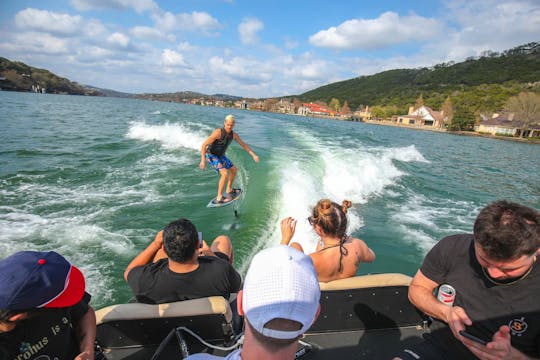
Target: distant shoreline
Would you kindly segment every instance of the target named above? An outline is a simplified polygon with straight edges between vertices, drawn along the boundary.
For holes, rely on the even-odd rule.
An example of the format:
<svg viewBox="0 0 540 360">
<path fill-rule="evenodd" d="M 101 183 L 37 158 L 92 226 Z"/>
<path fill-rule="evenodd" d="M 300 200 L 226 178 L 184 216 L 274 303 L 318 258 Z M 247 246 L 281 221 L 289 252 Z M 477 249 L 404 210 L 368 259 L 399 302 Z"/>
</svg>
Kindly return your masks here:
<svg viewBox="0 0 540 360">
<path fill-rule="evenodd" d="M 443 133 L 460 136 L 482 137 L 487 138 L 524 143 L 540 145 L 540 140 L 533 138 L 525 138 L 513 137 L 501 136 L 486 134 L 470 131 L 449 131 L 445 129 L 423 127 L 411 125 L 407 125 L 397 124 L 387 121 L 367 120 L 369 121 L 362 121 L 367 124 L 398 127 L 415 130 L 420 130 Z"/>
</svg>

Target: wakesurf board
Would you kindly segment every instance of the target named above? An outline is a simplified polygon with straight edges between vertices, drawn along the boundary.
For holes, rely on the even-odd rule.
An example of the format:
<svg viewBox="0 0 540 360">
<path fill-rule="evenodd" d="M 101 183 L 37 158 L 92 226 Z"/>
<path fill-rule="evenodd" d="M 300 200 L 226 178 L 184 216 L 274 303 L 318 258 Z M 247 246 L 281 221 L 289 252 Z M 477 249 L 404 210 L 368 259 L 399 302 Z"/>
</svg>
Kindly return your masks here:
<svg viewBox="0 0 540 360">
<path fill-rule="evenodd" d="M 218 207 L 222 207 L 230 205 L 237 201 L 240 197 L 242 193 L 242 189 L 236 188 L 237 189 L 233 189 L 233 194 L 228 197 L 227 196 L 223 197 L 223 202 L 216 202 L 216 197 L 215 197 L 208 203 L 207 207 L 212 208 Z"/>
</svg>

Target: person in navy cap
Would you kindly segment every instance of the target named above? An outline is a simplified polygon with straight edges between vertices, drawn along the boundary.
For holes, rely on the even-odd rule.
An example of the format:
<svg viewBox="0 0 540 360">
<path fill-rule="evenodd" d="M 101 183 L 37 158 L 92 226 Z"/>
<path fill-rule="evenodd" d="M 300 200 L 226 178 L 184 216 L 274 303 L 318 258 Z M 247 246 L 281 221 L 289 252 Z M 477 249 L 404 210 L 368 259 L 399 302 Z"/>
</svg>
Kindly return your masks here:
<svg viewBox="0 0 540 360">
<path fill-rule="evenodd" d="M 80 270 L 68 262 L 64 257 L 53 251 L 48 252 L 20 251 L 0 261 L 0 359 L 59 359 L 93 360 L 96 329 L 95 312 L 89 305 L 90 295 L 85 292 L 85 279 Z"/>
</svg>

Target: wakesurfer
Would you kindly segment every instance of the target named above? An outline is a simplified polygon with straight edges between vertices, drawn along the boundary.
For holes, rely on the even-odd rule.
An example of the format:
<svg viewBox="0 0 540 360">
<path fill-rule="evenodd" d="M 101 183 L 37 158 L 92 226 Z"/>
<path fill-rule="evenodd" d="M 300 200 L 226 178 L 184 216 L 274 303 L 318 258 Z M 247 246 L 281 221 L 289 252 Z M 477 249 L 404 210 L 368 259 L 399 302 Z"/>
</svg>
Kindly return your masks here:
<svg viewBox="0 0 540 360">
<path fill-rule="evenodd" d="M 237 172 L 236 166 L 224 155 L 232 140 L 234 140 L 241 145 L 244 150 L 250 154 L 255 162 L 259 163 L 259 157 L 253 151 L 240 137 L 233 129 L 235 124 L 235 119 L 233 115 L 227 115 L 225 118 L 223 128 L 217 128 L 212 133 L 204 142 L 201 147 L 201 159 L 199 167 L 204 170 L 206 161 L 213 167 L 220 176 L 218 184 L 218 189 L 215 203 L 224 203 L 229 201 L 241 190 L 232 188 L 233 182 Z M 223 192 L 226 182 L 227 184 L 226 190 L 227 195 L 224 199 Z"/>
</svg>

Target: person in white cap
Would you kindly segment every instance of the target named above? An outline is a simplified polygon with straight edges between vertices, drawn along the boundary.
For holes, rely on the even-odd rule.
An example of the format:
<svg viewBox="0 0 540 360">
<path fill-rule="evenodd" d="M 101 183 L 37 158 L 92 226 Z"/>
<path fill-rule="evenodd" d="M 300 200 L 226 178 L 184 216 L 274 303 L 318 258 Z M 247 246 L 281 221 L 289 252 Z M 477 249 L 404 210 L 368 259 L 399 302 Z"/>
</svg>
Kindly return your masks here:
<svg viewBox="0 0 540 360">
<path fill-rule="evenodd" d="M 320 309 L 320 290 L 316 272 L 310 257 L 291 247 L 281 245 L 263 250 L 255 255 L 247 272 L 243 288 L 238 295 L 238 308 L 239 314 L 244 316 L 245 326 L 245 337 L 243 347 L 230 353 L 225 359 L 232 360 L 263 360 L 268 359 L 287 360 L 294 359 L 298 346 L 298 340 L 311 326 L 318 316 Z M 192 355 L 187 358 L 191 360 L 216 359 L 222 358 L 202 353 Z"/>
</svg>

